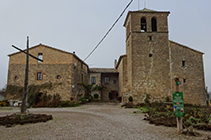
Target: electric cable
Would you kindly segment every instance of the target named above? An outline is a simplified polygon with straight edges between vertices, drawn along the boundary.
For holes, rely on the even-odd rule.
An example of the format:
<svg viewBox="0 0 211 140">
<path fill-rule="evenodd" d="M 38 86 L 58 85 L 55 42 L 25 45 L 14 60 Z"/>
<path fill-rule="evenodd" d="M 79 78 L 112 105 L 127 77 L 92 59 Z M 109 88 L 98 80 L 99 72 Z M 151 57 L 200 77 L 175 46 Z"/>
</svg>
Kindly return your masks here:
<svg viewBox="0 0 211 140">
<path fill-rule="evenodd" d="M 128 4 L 120 15 L 114 23 L 103 37 L 96 46 L 91 52 L 92 53 L 88 53 L 90 54 L 84 59 L 85 62 L 86 60 L 98 47 L 106 37 L 109 33 L 119 20 L 122 16 L 126 10 L 130 5 L 133 1 L 134 0 L 131 0 Z"/>
</svg>

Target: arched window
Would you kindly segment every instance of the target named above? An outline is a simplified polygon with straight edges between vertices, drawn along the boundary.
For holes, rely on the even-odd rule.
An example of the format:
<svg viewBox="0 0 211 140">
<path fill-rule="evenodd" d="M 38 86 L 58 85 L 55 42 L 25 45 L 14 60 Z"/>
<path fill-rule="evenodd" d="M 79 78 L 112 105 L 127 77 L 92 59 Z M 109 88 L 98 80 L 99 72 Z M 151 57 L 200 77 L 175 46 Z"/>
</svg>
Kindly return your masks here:
<svg viewBox="0 0 211 140">
<path fill-rule="evenodd" d="M 151 25 L 152 31 L 152 32 L 156 32 L 157 30 L 157 22 L 156 18 L 152 18 L 151 21 L 152 27 Z"/>
<path fill-rule="evenodd" d="M 141 18 L 141 30 L 142 32 L 146 32 L 147 28 L 146 20 L 143 16 L 143 18 Z"/>
</svg>

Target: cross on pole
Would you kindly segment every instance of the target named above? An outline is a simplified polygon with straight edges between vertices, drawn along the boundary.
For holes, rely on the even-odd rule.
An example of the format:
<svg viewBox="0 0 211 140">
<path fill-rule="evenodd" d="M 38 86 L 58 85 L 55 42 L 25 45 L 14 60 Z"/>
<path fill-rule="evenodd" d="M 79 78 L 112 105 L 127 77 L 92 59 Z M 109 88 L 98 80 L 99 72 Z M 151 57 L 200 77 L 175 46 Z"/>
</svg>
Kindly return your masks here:
<svg viewBox="0 0 211 140">
<path fill-rule="evenodd" d="M 26 65 L 25 74 L 24 89 L 22 96 L 22 100 L 21 111 L 22 114 L 26 112 L 27 106 L 28 89 L 28 71 L 29 67 L 28 69 L 29 65 L 29 56 L 31 56 L 31 57 L 40 61 L 42 62 L 44 61 L 30 54 L 29 53 L 29 38 L 27 35 L 27 47 L 26 52 L 13 45 L 11 46 L 18 50 L 26 54 Z"/>
</svg>

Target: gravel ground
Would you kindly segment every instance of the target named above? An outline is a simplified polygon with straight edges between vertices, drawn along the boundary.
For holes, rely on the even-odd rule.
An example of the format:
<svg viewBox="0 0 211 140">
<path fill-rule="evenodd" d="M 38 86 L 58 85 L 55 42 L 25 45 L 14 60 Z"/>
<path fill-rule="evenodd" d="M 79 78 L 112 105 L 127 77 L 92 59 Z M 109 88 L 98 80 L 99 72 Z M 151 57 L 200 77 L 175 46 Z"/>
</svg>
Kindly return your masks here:
<svg viewBox="0 0 211 140">
<path fill-rule="evenodd" d="M 132 113 L 137 109 L 127 109 L 121 108 L 119 103 L 89 103 L 91 104 L 82 105 L 78 107 L 68 108 L 30 108 L 28 112 L 35 113 L 44 113 L 53 116 L 53 120 L 51 120 L 45 123 L 41 123 L 21 125 L 17 125 L 13 127 L 7 128 L 0 126 L 0 139 L 3 140 L 62 140 L 114 140 L 146 140 L 159 139 L 163 140 L 170 139 L 179 139 L 177 140 L 186 139 L 207 139 L 207 136 L 211 136 L 211 132 L 199 131 L 203 136 L 201 137 L 193 137 L 182 135 L 178 135 L 176 128 L 167 127 L 161 126 L 155 126 L 143 120 L 145 114 L 136 114 Z M 0 116 L 10 115 L 15 112 L 19 112 L 19 108 L 0 108 Z"/>
</svg>

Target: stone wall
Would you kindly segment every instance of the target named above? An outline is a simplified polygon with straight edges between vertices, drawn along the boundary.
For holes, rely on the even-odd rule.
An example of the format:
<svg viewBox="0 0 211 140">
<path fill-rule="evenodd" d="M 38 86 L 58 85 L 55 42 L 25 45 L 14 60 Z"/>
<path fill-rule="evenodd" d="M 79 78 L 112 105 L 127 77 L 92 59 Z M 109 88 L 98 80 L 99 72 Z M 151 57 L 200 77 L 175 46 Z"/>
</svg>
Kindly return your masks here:
<svg viewBox="0 0 211 140">
<path fill-rule="evenodd" d="M 43 61 L 42 64 L 64 64 L 71 63 L 72 61 L 72 54 L 67 52 L 63 51 L 53 48 L 52 48 L 41 44 L 34 47 L 32 47 L 29 49 L 29 53 L 37 57 L 38 57 L 38 53 L 42 53 L 43 57 Z M 10 60 L 9 63 L 14 64 L 25 64 L 26 62 L 26 54 L 22 53 L 23 52 L 19 52 L 11 55 L 8 56 L 10 56 Z M 38 61 L 35 59 L 31 57 L 29 57 L 29 60 L 30 64 L 38 64 Z"/>
<path fill-rule="evenodd" d="M 70 69 L 70 65 L 68 64 L 50 64 L 52 65 L 46 64 L 37 64 L 39 65 L 30 64 L 29 67 L 29 78 L 28 76 L 29 85 L 39 85 L 47 83 L 51 83 L 53 84 L 53 88 L 51 90 L 43 89 L 43 91 L 41 91 L 52 95 L 57 93 L 61 95 L 63 100 L 66 100 L 70 98 L 71 92 L 71 86 L 68 82 L 69 78 L 71 78 L 67 76 L 70 75 L 70 71 L 67 70 Z M 24 87 L 25 71 L 25 64 L 11 64 L 8 73 L 8 85 L 12 85 Z M 37 72 L 41 72 L 42 74 L 42 78 L 41 80 L 37 80 Z M 60 77 L 58 80 L 57 76 L 61 76 Z"/>
<path fill-rule="evenodd" d="M 200 52 L 192 49 L 180 44 L 170 41 L 171 51 L 171 79 L 173 84 L 172 85 L 172 92 L 175 91 L 175 83 L 174 78 L 179 78 L 179 79 L 182 83 L 180 86 L 180 91 L 183 92 L 184 100 L 185 103 L 198 104 L 205 105 L 206 101 L 205 86 L 204 78 L 203 57 L 203 53 Z"/>
<path fill-rule="evenodd" d="M 102 91 L 102 98 L 100 99 L 105 100 L 109 100 L 109 93 L 113 91 L 118 92 L 118 74 L 116 73 L 102 73 L 101 76 L 101 85 L 106 88 Z M 109 77 L 109 83 L 105 83 L 105 77 Z M 116 80 L 116 83 L 114 83 L 114 80 Z"/>
<path fill-rule="evenodd" d="M 90 76 L 89 80 L 89 84 L 92 84 L 91 78 L 94 77 L 95 77 L 96 81 L 96 82 L 93 86 L 99 85 L 100 87 L 101 85 L 101 73 L 90 73 L 90 74 L 89 78 Z M 101 99 L 101 91 L 94 91 L 90 94 L 94 97 L 94 94 L 98 94 L 99 96 L 100 101 Z"/>
<path fill-rule="evenodd" d="M 127 88 L 128 93 L 124 96 L 133 96 L 135 102 L 143 102 L 144 98 L 145 98 L 146 94 L 150 94 L 152 99 L 160 100 L 164 100 L 165 96 L 170 95 L 170 83 L 169 85 L 170 79 L 169 74 L 170 70 L 169 65 L 169 55 L 168 34 L 168 30 L 167 17 L 170 12 L 150 12 L 136 11 L 134 12 L 129 12 L 129 13 L 125 22 L 125 27 L 131 29 L 126 29 L 127 33 L 126 43 L 127 65 L 127 70 L 128 84 Z M 154 16 L 157 20 L 157 31 L 152 33 L 151 26 L 151 20 Z M 146 32 L 141 31 L 141 19 L 142 17 L 146 18 L 147 28 Z"/>
<path fill-rule="evenodd" d="M 116 66 L 118 73 L 119 71 L 119 96 L 122 97 L 122 102 L 123 102 L 127 101 L 127 97 L 124 96 L 125 94 L 129 92 L 127 86 L 127 80 L 128 82 L 127 77 L 127 57 L 126 55 L 122 55 L 122 57 L 121 55 L 119 59 L 118 62 L 119 60 L 117 67 Z"/>
<path fill-rule="evenodd" d="M 79 83 L 83 82 L 88 83 L 88 66 L 74 54 L 73 54 L 56 49 L 46 46 L 42 45 L 38 45 L 29 49 L 29 53 L 35 56 L 39 53 L 43 53 L 43 62 L 41 63 L 34 59 L 30 58 L 29 61 L 29 85 L 39 85 L 47 83 L 52 83 L 53 87 L 54 88 L 50 89 L 43 90 L 41 91 L 52 95 L 56 93 L 60 94 L 63 100 L 69 100 L 71 96 L 77 101 L 77 94 L 84 94 L 84 89 Z M 25 71 L 26 55 L 22 53 L 17 53 L 10 55 L 8 74 L 8 79 L 7 84 L 10 85 L 20 86 L 24 87 Z M 37 76 L 38 72 L 42 74 L 42 78 L 38 80 Z"/>
<path fill-rule="evenodd" d="M 123 60 L 121 59 L 119 60 L 117 69 L 119 73 L 119 80 L 120 92 L 123 97 L 123 101 L 125 102 L 129 96 L 133 96 L 134 102 L 144 102 L 147 93 L 151 95 L 151 101 L 165 101 L 166 96 L 172 97 L 172 94 L 175 90 L 175 78 L 179 78 L 182 83 L 180 87 L 180 91 L 184 92 L 184 99 L 185 103 L 199 104 L 204 105 L 205 103 L 205 89 L 204 76 L 203 61 L 202 57 L 203 53 L 196 51 L 192 49 L 169 40 L 168 37 L 168 22 L 167 18 L 170 12 L 159 12 L 147 9 L 142 10 L 129 12 L 126 18 L 124 25 L 126 28 L 126 45 L 127 67 L 123 69 Z M 152 18 L 155 18 L 157 22 L 157 30 L 152 32 Z M 141 18 L 146 18 L 146 30 L 141 30 Z M 127 86 L 124 86 L 123 85 L 124 73 L 127 73 Z M 182 66 L 182 63 L 185 63 L 185 66 Z M 128 88 L 124 91 L 124 87 Z"/>
<path fill-rule="evenodd" d="M 77 57 L 73 57 L 73 61 L 71 71 L 71 77 L 70 75 L 71 79 L 72 91 L 73 92 L 72 96 L 75 100 L 79 99 L 78 96 L 84 96 L 85 92 L 85 91 L 84 87 L 79 83 L 82 83 L 83 82 L 87 84 L 89 79 L 88 70 L 88 66 L 86 65 L 82 62 L 77 59 Z"/>
</svg>

